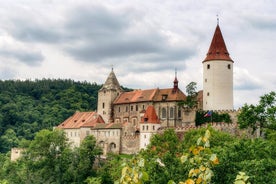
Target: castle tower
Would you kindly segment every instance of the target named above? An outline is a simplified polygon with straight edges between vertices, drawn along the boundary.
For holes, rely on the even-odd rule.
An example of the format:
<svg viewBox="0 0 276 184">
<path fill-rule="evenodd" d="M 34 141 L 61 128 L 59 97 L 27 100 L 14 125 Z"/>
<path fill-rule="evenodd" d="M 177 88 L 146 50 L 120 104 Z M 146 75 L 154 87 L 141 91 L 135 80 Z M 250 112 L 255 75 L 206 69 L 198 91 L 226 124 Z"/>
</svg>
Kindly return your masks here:
<svg viewBox="0 0 276 184">
<path fill-rule="evenodd" d="M 208 52 L 206 57 L 203 62 L 203 110 L 232 110 L 233 108 L 233 61 L 230 57 L 228 52 L 220 29 L 219 25 L 218 23 Z"/>
<path fill-rule="evenodd" d="M 150 142 L 151 137 L 155 134 L 156 134 L 157 130 L 161 127 L 160 121 L 156 113 L 154 106 L 149 105 L 151 106 L 148 106 L 143 117 L 142 118 L 140 124 L 140 149 L 145 149 Z"/>
<path fill-rule="evenodd" d="M 103 118 L 106 124 L 112 121 L 113 115 L 113 109 L 112 104 L 113 102 L 119 94 L 123 91 L 120 86 L 112 67 L 112 69 L 108 77 L 103 85 L 103 87 L 99 90 L 98 95 L 98 102 L 97 111 Z"/>
</svg>

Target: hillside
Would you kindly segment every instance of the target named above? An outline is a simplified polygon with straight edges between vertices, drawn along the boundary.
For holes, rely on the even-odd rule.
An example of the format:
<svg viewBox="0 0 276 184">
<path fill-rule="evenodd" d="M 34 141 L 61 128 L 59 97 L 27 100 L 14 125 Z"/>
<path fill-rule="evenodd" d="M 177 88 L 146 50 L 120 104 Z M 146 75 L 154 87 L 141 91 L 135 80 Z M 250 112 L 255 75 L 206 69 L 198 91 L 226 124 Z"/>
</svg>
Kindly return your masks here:
<svg viewBox="0 0 276 184">
<path fill-rule="evenodd" d="M 70 116 L 76 111 L 84 111 L 95 110 L 97 106 L 97 93 L 101 86 L 95 83 L 81 82 L 76 82 L 72 80 L 50 79 L 42 79 L 33 81 L 27 80 L 25 81 L 15 80 L 0 81 L 0 152 L 4 152 L 9 151 L 10 147 L 17 146 L 18 142 L 23 138 L 29 140 L 33 139 L 35 133 L 42 129 L 51 129 Z"/>
</svg>

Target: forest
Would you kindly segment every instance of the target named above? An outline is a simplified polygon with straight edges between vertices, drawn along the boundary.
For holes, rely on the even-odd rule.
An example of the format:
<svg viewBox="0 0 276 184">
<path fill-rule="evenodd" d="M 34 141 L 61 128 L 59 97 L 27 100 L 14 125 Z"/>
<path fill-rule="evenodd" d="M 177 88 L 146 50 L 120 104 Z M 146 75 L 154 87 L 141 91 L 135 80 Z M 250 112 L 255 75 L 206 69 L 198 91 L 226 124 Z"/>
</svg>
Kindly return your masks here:
<svg viewBox="0 0 276 184">
<path fill-rule="evenodd" d="M 238 121 L 240 128 L 251 128 L 253 134 L 258 129 L 262 130 L 259 138 L 250 139 L 245 136 L 238 137 L 209 128 L 204 128 L 190 131 L 185 134 L 182 140 L 173 129 L 168 129 L 164 133 L 154 135 L 146 150 L 142 150 L 136 155 L 123 155 L 109 154 L 105 159 L 101 158 L 102 150 L 96 143 L 96 139 L 92 136 L 87 136 L 78 148 L 72 148 L 69 143 L 64 132 L 52 128 L 73 114 L 76 110 L 83 111 L 95 110 L 97 103 L 97 93 L 101 86 L 95 83 L 77 82 L 70 80 L 60 80 L 44 79 L 33 81 L 0 81 L 0 152 L 0 184 L 38 184 L 42 183 L 63 184 L 77 184 L 81 183 L 94 184 L 154 184 L 158 183 L 165 184 L 191 184 L 210 183 L 219 184 L 223 183 L 246 184 L 252 183 L 257 184 L 267 183 L 272 184 L 276 183 L 276 93 L 272 92 L 261 96 L 258 104 L 254 105 L 245 104 L 240 110 Z M 10 151 L 11 147 L 22 147 L 25 151 L 21 158 L 16 161 L 10 161 Z M 217 117 L 227 120 L 229 117 Z"/>
<path fill-rule="evenodd" d="M 0 152 L 5 153 L 13 147 L 16 147 L 25 140 L 32 140 L 34 137 L 36 132 L 43 129 L 50 129 L 59 124 L 70 116 L 76 111 L 87 111 L 96 110 L 97 102 L 97 93 L 101 86 L 95 83 L 83 82 L 76 82 L 72 80 L 50 79 L 43 79 L 34 81 L 28 80 L 24 81 L 16 80 L 12 80 L 0 81 Z"/>
</svg>

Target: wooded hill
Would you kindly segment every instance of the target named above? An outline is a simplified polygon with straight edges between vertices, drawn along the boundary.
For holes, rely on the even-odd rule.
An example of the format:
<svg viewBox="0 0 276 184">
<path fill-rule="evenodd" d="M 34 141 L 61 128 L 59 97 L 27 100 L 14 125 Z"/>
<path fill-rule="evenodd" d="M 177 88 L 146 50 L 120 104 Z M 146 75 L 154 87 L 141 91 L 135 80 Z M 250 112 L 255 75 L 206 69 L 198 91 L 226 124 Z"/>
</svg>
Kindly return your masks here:
<svg viewBox="0 0 276 184">
<path fill-rule="evenodd" d="M 0 152 L 5 152 L 9 151 L 11 147 L 18 146 L 20 140 L 25 139 L 30 140 L 34 138 L 35 133 L 42 129 L 52 129 L 52 127 L 57 125 L 73 114 L 76 111 L 89 111 L 96 110 L 97 104 L 97 94 L 101 86 L 95 83 L 83 82 L 77 82 L 72 80 L 52 79 L 43 79 L 34 81 L 28 80 L 24 81 L 16 80 L 12 80 L 0 81 Z"/>
</svg>

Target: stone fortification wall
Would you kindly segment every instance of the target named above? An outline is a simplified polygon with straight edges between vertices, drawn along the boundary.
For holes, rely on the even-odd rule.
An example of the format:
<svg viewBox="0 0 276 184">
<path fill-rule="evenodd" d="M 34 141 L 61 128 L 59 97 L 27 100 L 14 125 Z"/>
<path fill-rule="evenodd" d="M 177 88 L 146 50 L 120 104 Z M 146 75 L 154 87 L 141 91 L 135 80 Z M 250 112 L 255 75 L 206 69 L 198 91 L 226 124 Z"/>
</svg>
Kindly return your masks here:
<svg viewBox="0 0 276 184">
<path fill-rule="evenodd" d="M 129 135 L 125 136 L 122 136 L 121 143 L 121 151 L 119 151 L 123 154 L 134 154 L 138 152 L 139 151 L 140 141 L 139 134 L 137 135 L 132 135 L 134 136 Z"/>
</svg>

